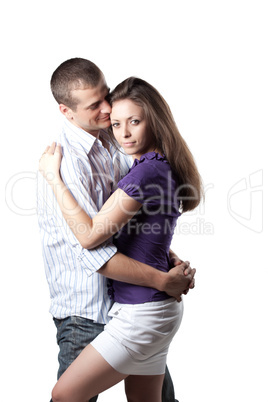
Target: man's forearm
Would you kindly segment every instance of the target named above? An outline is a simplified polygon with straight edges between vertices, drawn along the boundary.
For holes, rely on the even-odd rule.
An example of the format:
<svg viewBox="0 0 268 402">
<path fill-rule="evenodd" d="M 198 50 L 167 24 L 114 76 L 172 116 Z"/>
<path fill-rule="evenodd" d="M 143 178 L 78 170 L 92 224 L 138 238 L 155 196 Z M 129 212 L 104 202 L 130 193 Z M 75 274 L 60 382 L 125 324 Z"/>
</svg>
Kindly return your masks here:
<svg viewBox="0 0 268 402">
<path fill-rule="evenodd" d="M 181 294 L 187 290 L 195 274 L 195 270 L 192 270 L 187 262 L 183 262 L 179 265 L 171 269 L 168 273 L 160 271 L 150 266 L 130 258 L 120 253 L 116 253 L 103 267 L 98 270 L 99 273 L 111 279 L 136 285 L 155 288 L 160 291 L 164 291 L 168 294 L 179 299 Z M 189 274 L 185 275 L 184 272 L 187 267 Z"/>
<path fill-rule="evenodd" d="M 161 291 L 164 290 L 165 284 L 165 279 L 166 273 L 158 270 L 148 265 L 135 260 L 124 255 L 118 252 L 101 268 L 97 271 L 108 278 L 123 282 L 130 283 L 136 285 L 155 288 Z"/>
</svg>

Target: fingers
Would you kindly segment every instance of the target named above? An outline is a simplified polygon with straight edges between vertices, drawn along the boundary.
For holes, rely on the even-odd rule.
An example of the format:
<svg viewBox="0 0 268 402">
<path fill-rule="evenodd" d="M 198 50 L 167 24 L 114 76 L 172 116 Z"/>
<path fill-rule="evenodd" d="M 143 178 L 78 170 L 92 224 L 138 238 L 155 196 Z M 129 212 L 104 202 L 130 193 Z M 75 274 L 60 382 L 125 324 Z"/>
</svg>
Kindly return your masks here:
<svg viewBox="0 0 268 402">
<path fill-rule="evenodd" d="M 50 147 L 48 147 L 47 153 L 49 154 L 53 154 L 52 155 L 55 153 L 56 143 L 57 142 L 53 142 Z"/>
<path fill-rule="evenodd" d="M 196 270 L 195 268 L 191 268 L 190 263 L 187 264 L 189 264 L 184 270 L 184 275 L 187 276 L 191 275 L 193 278 L 194 274 L 195 276 Z"/>
<path fill-rule="evenodd" d="M 194 289 L 195 287 L 195 279 L 194 277 L 196 273 L 196 269 L 194 268 L 188 268 L 189 272 L 187 275 L 187 277 L 190 281 L 188 288 L 185 292 L 182 293 L 185 295 L 189 292 L 190 289 Z"/>
<path fill-rule="evenodd" d="M 183 294 L 187 295 L 186 294 L 190 291 L 188 290 L 193 289 L 195 288 L 195 280 L 194 276 L 196 271 L 194 268 L 191 273 L 190 275 L 189 273 L 189 279 L 191 279 L 191 281 L 188 288 Z"/>
<path fill-rule="evenodd" d="M 196 273 L 196 269 L 194 268 L 193 267 L 187 276 L 191 281 L 191 283 L 194 279 L 194 277 Z"/>
<path fill-rule="evenodd" d="M 193 289 L 195 286 L 195 278 L 193 278 L 189 286 L 189 289 Z"/>
<path fill-rule="evenodd" d="M 55 152 L 60 152 L 61 154 L 61 144 L 57 144 L 55 150 Z"/>
<path fill-rule="evenodd" d="M 47 146 L 41 157 L 41 158 L 47 153 L 50 148 L 50 146 Z"/>
<path fill-rule="evenodd" d="M 177 259 L 174 258 L 171 263 L 172 263 L 173 266 L 177 266 L 182 264 L 183 260 L 182 262 L 181 260 L 177 258 Z"/>
<path fill-rule="evenodd" d="M 183 268 L 184 274 L 187 276 L 191 271 L 190 262 L 188 261 L 183 261 L 185 262 L 182 262 L 181 266 L 182 264 Z"/>
<path fill-rule="evenodd" d="M 47 154 L 52 155 L 55 153 L 60 153 L 60 154 L 62 153 L 61 148 L 61 144 L 56 144 L 58 143 L 54 142 L 50 145 L 52 146 L 47 146 L 43 154 L 43 155 Z"/>
</svg>

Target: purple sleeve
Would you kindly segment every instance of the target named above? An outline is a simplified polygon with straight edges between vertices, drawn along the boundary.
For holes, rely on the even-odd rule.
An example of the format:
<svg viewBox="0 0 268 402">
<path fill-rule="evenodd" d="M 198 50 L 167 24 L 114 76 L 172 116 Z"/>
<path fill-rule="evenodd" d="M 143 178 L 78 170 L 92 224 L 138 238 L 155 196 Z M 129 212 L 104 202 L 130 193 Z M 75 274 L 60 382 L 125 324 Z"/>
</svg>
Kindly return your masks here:
<svg viewBox="0 0 268 402">
<path fill-rule="evenodd" d="M 130 171 L 123 179 L 119 181 L 118 186 L 121 189 L 128 195 L 132 198 L 141 203 L 144 203 L 151 193 L 150 189 L 150 185 L 154 179 L 152 177 L 154 169 L 148 164 L 138 164 L 135 168 Z"/>
</svg>

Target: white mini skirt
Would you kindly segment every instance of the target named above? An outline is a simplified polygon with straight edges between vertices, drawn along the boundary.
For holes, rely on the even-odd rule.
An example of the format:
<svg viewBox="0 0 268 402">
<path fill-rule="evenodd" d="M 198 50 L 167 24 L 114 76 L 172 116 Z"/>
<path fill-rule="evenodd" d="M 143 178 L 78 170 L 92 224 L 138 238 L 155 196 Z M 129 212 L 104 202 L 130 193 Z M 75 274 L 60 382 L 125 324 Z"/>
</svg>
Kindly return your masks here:
<svg viewBox="0 0 268 402">
<path fill-rule="evenodd" d="M 165 373 L 166 360 L 169 347 L 171 341 L 180 326 L 183 314 L 183 302 L 178 303 L 173 297 L 162 301 L 131 305 L 129 304 L 122 304 L 115 302 L 108 315 L 112 318 L 109 323 L 105 326 L 104 330 L 91 344 L 115 370 L 121 373 L 131 375 L 159 375 Z"/>
</svg>

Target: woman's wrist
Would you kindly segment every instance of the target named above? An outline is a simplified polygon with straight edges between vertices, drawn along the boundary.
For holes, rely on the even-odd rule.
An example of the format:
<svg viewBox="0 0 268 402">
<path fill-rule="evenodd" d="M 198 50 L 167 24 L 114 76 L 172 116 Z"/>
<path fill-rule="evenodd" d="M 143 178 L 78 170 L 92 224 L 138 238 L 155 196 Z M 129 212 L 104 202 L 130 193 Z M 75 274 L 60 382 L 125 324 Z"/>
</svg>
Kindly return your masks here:
<svg viewBox="0 0 268 402">
<path fill-rule="evenodd" d="M 64 184 L 60 176 L 60 174 L 55 175 L 54 173 L 49 173 L 46 177 L 46 179 L 50 185 L 55 191 L 56 188 L 60 188 L 64 186 Z"/>
</svg>

